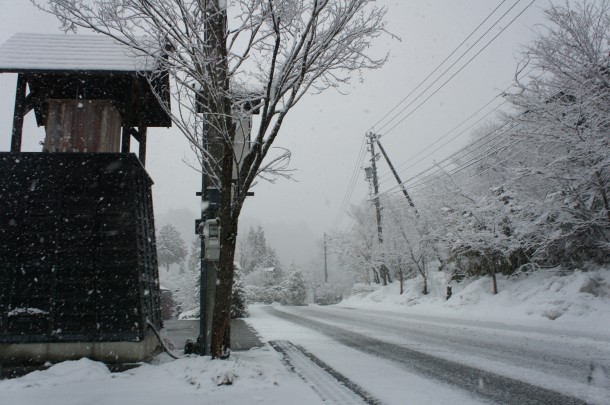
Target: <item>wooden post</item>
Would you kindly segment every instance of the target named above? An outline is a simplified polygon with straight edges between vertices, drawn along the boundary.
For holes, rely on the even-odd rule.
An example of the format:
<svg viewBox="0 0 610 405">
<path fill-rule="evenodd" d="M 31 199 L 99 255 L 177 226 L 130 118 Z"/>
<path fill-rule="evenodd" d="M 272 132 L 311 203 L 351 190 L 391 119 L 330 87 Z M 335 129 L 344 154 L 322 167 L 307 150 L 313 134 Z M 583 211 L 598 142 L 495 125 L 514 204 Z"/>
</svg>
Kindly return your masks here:
<svg viewBox="0 0 610 405">
<path fill-rule="evenodd" d="M 133 110 L 134 95 L 135 87 L 133 81 L 132 80 L 126 94 L 125 99 L 123 121 L 122 135 L 121 148 L 121 153 L 130 153 L 130 143 L 133 130 L 134 132 L 133 123 L 134 125 Z"/>
<path fill-rule="evenodd" d="M 130 151 L 131 127 L 127 126 L 124 125 L 122 129 L 121 153 L 129 153 Z"/>
<path fill-rule="evenodd" d="M 16 153 L 21 151 L 23 125 L 25 112 L 26 90 L 27 80 L 23 74 L 18 74 L 15 99 L 11 145 L 11 152 Z"/>
<path fill-rule="evenodd" d="M 146 149 L 147 131 L 147 127 L 139 127 L 139 159 L 143 167 L 144 166 L 145 168 L 146 156 Z"/>
</svg>

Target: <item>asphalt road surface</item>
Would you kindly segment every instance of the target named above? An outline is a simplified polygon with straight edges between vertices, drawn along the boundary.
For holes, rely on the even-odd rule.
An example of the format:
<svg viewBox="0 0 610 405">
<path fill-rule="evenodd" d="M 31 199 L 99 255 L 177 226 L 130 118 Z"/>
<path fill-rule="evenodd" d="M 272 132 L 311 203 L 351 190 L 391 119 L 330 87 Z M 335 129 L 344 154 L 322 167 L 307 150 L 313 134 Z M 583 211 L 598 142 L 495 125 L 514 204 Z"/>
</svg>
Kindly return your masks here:
<svg viewBox="0 0 610 405">
<path fill-rule="evenodd" d="M 610 387 L 606 385 L 610 372 L 610 343 L 601 336 L 587 335 L 586 331 L 576 334 L 570 332 L 550 331 L 540 328 L 513 327 L 501 323 L 468 321 L 348 308 L 308 306 L 304 307 L 269 307 L 265 310 L 275 316 L 321 332 L 341 344 L 391 361 L 412 372 L 463 389 L 487 401 L 506 404 L 568 404 L 599 403 L 600 398 L 607 398 L 610 404 Z"/>
</svg>

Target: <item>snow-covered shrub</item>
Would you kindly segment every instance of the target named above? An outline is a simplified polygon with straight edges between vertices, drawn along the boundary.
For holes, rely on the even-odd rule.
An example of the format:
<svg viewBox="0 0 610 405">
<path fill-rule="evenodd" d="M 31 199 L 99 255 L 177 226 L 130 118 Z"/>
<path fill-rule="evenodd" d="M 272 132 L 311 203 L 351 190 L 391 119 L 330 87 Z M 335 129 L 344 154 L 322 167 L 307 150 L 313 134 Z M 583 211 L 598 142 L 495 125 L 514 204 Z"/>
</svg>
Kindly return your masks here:
<svg viewBox="0 0 610 405">
<path fill-rule="evenodd" d="M 283 301 L 279 301 L 285 305 L 305 305 L 307 295 L 304 276 L 301 271 L 297 270 L 288 275 L 281 284 Z"/>
<path fill-rule="evenodd" d="M 276 303 L 281 303 L 285 302 L 284 291 L 281 287 L 277 286 L 265 287 L 260 287 L 248 285 L 246 288 L 246 293 L 248 302 L 255 303 L 269 304 Z"/>
<path fill-rule="evenodd" d="M 327 284 L 321 286 L 315 290 L 314 299 L 314 303 L 321 305 L 330 305 L 339 303 L 343 298 L 342 292 L 336 287 L 332 285 Z"/>
<path fill-rule="evenodd" d="M 249 316 L 248 309 L 248 300 L 247 293 L 245 285 L 243 281 L 243 270 L 240 265 L 236 261 L 235 266 L 235 270 L 233 287 L 231 301 L 231 319 L 244 318 Z"/>
<path fill-rule="evenodd" d="M 231 319 L 244 318 L 249 316 L 248 309 L 248 294 L 243 281 L 243 270 L 236 261 L 235 264 L 235 274 L 231 300 Z M 191 309 L 181 312 L 178 318 L 181 319 L 199 319 L 199 312 L 198 301 L 196 302 L 192 301 Z M 196 279 L 189 287 L 193 294 L 198 299 L 199 295 L 198 292 L 200 287 L 198 273 Z"/>
</svg>

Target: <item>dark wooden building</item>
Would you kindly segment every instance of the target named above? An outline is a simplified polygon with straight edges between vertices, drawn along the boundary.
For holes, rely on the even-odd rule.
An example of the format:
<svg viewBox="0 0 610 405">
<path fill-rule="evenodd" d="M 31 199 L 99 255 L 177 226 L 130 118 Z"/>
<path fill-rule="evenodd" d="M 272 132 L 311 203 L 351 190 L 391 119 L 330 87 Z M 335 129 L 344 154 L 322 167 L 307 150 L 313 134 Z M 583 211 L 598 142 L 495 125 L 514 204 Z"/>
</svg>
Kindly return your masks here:
<svg viewBox="0 0 610 405">
<path fill-rule="evenodd" d="M 158 345 L 149 325 L 160 329 L 162 325 L 151 188 L 152 182 L 145 169 L 147 127 L 169 127 L 172 123 L 160 103 L 169 103 L 169 80 L 158 72 L 151 85 L 147 77 L 155 72 L 155 58 L 139 54 L 103 36 L 17 34 L 0 47 L 0 72 L 18 74 L 10 152 L 0 152 L 0 364 L 54 361 L 84 357 L 110 362 L 129 362 L 142 360 L 156 350 Z M 37 124 L 46 130 L 41 152 L 21 152 L 23 119 L 30 111 L 34 112 Z M 139 156 L 130 153 L 132 137 L 139 142 Z"/>
</svg>

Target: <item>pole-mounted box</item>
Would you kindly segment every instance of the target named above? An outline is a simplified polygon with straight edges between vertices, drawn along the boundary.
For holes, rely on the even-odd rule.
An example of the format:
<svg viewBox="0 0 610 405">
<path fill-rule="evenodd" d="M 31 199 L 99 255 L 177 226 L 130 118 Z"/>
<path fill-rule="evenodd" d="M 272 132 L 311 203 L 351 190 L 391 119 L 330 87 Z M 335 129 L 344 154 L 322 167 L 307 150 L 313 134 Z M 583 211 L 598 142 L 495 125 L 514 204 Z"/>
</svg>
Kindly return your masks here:
<svg viewBox="0 0 610 405">
<path fill-rule="evenodd" d="M 205 239 L 205 249 L 204 256 L 206 260 L 211 261 L 219 261 L 220 257 L 220 227 L 218 219 L 210 219 L 205 221 L 203 229 L 203 235 Z"/>
</svg>

